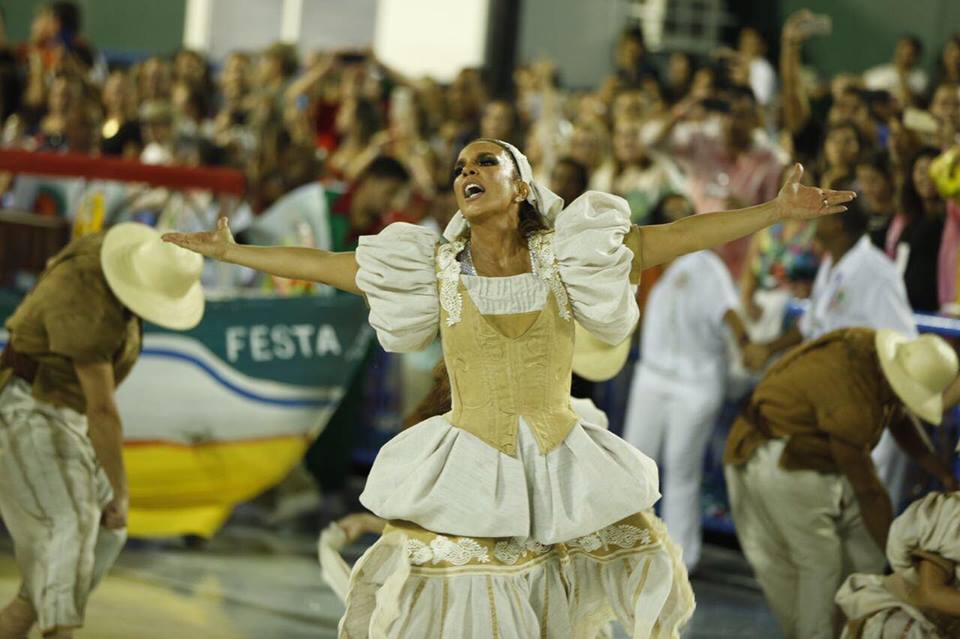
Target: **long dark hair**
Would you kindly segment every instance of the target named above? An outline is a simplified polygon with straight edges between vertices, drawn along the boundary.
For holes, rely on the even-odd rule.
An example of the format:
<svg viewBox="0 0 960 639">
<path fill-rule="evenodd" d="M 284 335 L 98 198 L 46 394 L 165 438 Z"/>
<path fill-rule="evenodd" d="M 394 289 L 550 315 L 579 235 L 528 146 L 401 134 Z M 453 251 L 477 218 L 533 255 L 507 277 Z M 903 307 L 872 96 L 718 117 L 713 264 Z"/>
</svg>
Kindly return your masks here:
<svg viewBox="0 0 960 639">
<path fill-rule="evenodd" d="M 843 120 L 829 124 L 824 134 L 823 141 L 820 150 L 820 156 L 817 163 L 818 172 L 819 176 L 823 176 L 826 171 L 831 168 L 828 164 L 826 153 L 826 139 L 834 131 L 847 129 L 853 132 L 858 144 L 858 155 L 862 156 L 867 146 L 867 142 L 861 130 L 853 121 L 847 120 Z M 854 171 L 860 158 L 858 157 L 848 169 Z"/>
<path fill-rule="evenodd" d="M 433 370 L 432 375 L 433 384 L 425 397 L 404 420 L 402 425 L 403 429 L 411 427 L 433 416 L 442 415 L 450 411 L 452 407 L 451 388 L 445 361 L 441 358 Z"/>
<path fill-rule="evenodd" d="M 525 200 L 519 204 L 518 221 L 518 226 L 520 234 L 525 240 L 534 234 L 547 229 L 542 217 L 536 208 L 528 201 Z M 502 141 L 489 138 L 478 138 L 473 142 L 486 142 L 495 144 L 507 152 L 513 164 L 517 177 L 521 178 L 521 171 L 516 159 L 511 151 Z"/>
<path fill-rule="evenodd" d="M 916 163 L 923 158 L 935 158 L 941 153 L 936 147 L 924 146 L 919 149 L 906 165 L 899 196 L 900 211 L 911 221 L 922 218 L 925 213 L 923 205 L 923 199 L 916 189 L 913 178 L 913 173 Z"/>
</svg>

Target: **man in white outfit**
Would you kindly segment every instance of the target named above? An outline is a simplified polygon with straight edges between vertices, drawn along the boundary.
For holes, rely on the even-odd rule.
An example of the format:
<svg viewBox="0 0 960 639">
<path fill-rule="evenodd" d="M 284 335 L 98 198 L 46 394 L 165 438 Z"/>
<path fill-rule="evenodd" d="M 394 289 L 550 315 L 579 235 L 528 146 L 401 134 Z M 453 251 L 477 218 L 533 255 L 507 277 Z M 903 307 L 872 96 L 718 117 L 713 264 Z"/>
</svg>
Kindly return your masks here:
<svg viewBox="0 0 960 639">
<path fill-rule="evenodd" d="M 737 312 L 739 298 L 728 270 L 718 256 L 710 251 L 700 251 L 679 258 L 671 263 L 652 289 L 645 308 L 641 338 L 641 361 L 636 365 L 625 420 L 624 439 L 658 462 L 663 476 L 661 514 L 671 535 L 682 546 L 684 563 L 691 572 L 698 563 L 701 549 L 701 524 L 700 491 L 705 450 L 725 396 L 727 344 L 724 327 L 729 327 L 741 345 L 748 338 Z"/>
<path fill-rule="evenodd" d="M 749 346 L 744 351 L 744 361 L 749 368 L 760 369 L 774 355 L 802 342 L 809 342 L 837 329 L 859 327 L 894 330 L 912 339 L 917 336 L 917 330 L 902 278 L 895 265 L 882 251 L 874 247 L 866 234 L 869 216 L 857 203 L 853 201 L 845 214 L 818 219 L 816 237 L 825 254 L 815 280 L 808 309 L 795 327 L 773 342 Z M 905 497 L 909 460 L 887 430 L 883 435 L 873 454 L 877 472 L 890 493 L 895 510 Z"/>
</svg>

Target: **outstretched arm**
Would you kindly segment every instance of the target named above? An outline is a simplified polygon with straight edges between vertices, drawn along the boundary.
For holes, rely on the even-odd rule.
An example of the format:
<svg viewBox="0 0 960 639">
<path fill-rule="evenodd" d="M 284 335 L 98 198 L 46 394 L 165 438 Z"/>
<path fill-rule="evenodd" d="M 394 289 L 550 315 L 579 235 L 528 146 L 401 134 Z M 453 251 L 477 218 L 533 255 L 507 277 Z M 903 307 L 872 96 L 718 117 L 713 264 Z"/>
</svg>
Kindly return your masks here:
<svg viewBox="0 0 960 639">
<path fill-rule="evenodd" d="M 358 295 L 362 294 L 355 281 L 358 268 L 353 252 L 340 253 L 302 247 L 261 247 L 236 244 L 230 231 L 227 219 L 222 216 L 218 221 L 217 231 L 193 233 L 168 233 L 163 236 L 163 240 L 211 258 L 247 267 L 280 277 L 321 283 Z"/>
<path fill-rule="evenodd" d="M 809 100 L 801 78 L 801 50 L 804 39 L 804 23 L 808 24 L 815 16 L 808 10 L 802 10 L 788 17 L 782 32 L 780 62 L 780 71 L 782 86 L 782 97 L 784 124 L 786 129 L 792 134 L 797 134 L 810 119 L 811 111 Z"/>
<path fill-rule="evenodd" d="M 670 261 L 682 255 L 724 244 L 748 235 L 784 219 L 810 219 L 846 211 L 844 204 L 856 198 L 856 192 L 827 190 L 805 186 L 799 183 L 804 169 L 797 163 L 776 198 L 763 204 L 741 209 L 696 215 L 668 224 L 635 227 L 634 232 L 639 232 L 640 254 L 642 258 L 642 267 L 646 268 Z"/>
</svg>

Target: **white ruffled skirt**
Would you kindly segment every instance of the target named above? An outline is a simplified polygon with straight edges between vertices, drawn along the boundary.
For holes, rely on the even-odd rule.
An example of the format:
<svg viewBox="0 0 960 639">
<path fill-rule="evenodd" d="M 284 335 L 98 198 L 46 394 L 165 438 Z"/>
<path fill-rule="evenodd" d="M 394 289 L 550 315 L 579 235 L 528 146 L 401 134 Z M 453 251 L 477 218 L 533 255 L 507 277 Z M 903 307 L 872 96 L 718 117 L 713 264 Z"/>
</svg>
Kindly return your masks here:
<svg viewBox="0 0 960 639">
<path fill-rule="evenodd" d="M 581 423 L 549 454 L 541 455 L 528 425 L 521 418 L 517 458 L 506 455 L 440 417 L 434 417 L 400 434 L 380 451 L 360 501 L 375 514 L 391 522 L 378 542 L 363 555 L 351 573 L 340 637 L 390 639 L 524 639 L 540 637 L 591 639 L 608 636 L 610 622 L 618 618 L 633 638 L 675 638 L 692 614 L 695 603 L 678 547 L 671 541 L 662 523 L 649 510 L 659 496 L 656 463 L 600 426 Z"/>
<path fill-rule="evenodd" d="M 660 496 L 656 463 L 619 437 L 600 427 L 584 423 L 575 426 L 564 441 L 547 455 L 541 455 L 528 423 L 520 417 L 517 458 L 504 454 L 475 436 L 450 424 L 445 417 L 437 415 L 405 431 L 385 445 L 375 461 L 359 501 L 382 519 L 410 521 L 428 530 L 474 537 L 524 537 L 545 544 L 559 543 L 594 532 L 635 513 L 649 510 Z"/>
</svg>

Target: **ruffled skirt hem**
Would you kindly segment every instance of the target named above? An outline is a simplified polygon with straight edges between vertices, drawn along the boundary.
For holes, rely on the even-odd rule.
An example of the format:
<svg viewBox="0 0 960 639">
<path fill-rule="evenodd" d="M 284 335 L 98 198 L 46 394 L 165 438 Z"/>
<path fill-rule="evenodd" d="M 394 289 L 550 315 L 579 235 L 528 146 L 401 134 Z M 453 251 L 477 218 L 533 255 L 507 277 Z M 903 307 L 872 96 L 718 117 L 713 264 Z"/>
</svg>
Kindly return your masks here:
<svg viewBox="0 0 960 639">
<path fill-rule="evenodd" d="M 694 611 L 694 598 L 678 547 L 671 541 L 662 522 L 651 514 L 636 514 L 610 526 L 565 543 L 546 546 L 530 539 L 457 537 L 434 534 L 410 523 L 392 522 L 381 537 L 358 561 L 351 574 L 345 614 L 339 625 L 340 639 L 528 639 L 535 636 L 591 639 L 608 636 L 611 621 L 618 619 L 633 638 L 676 639 Z"/>
</svg>

